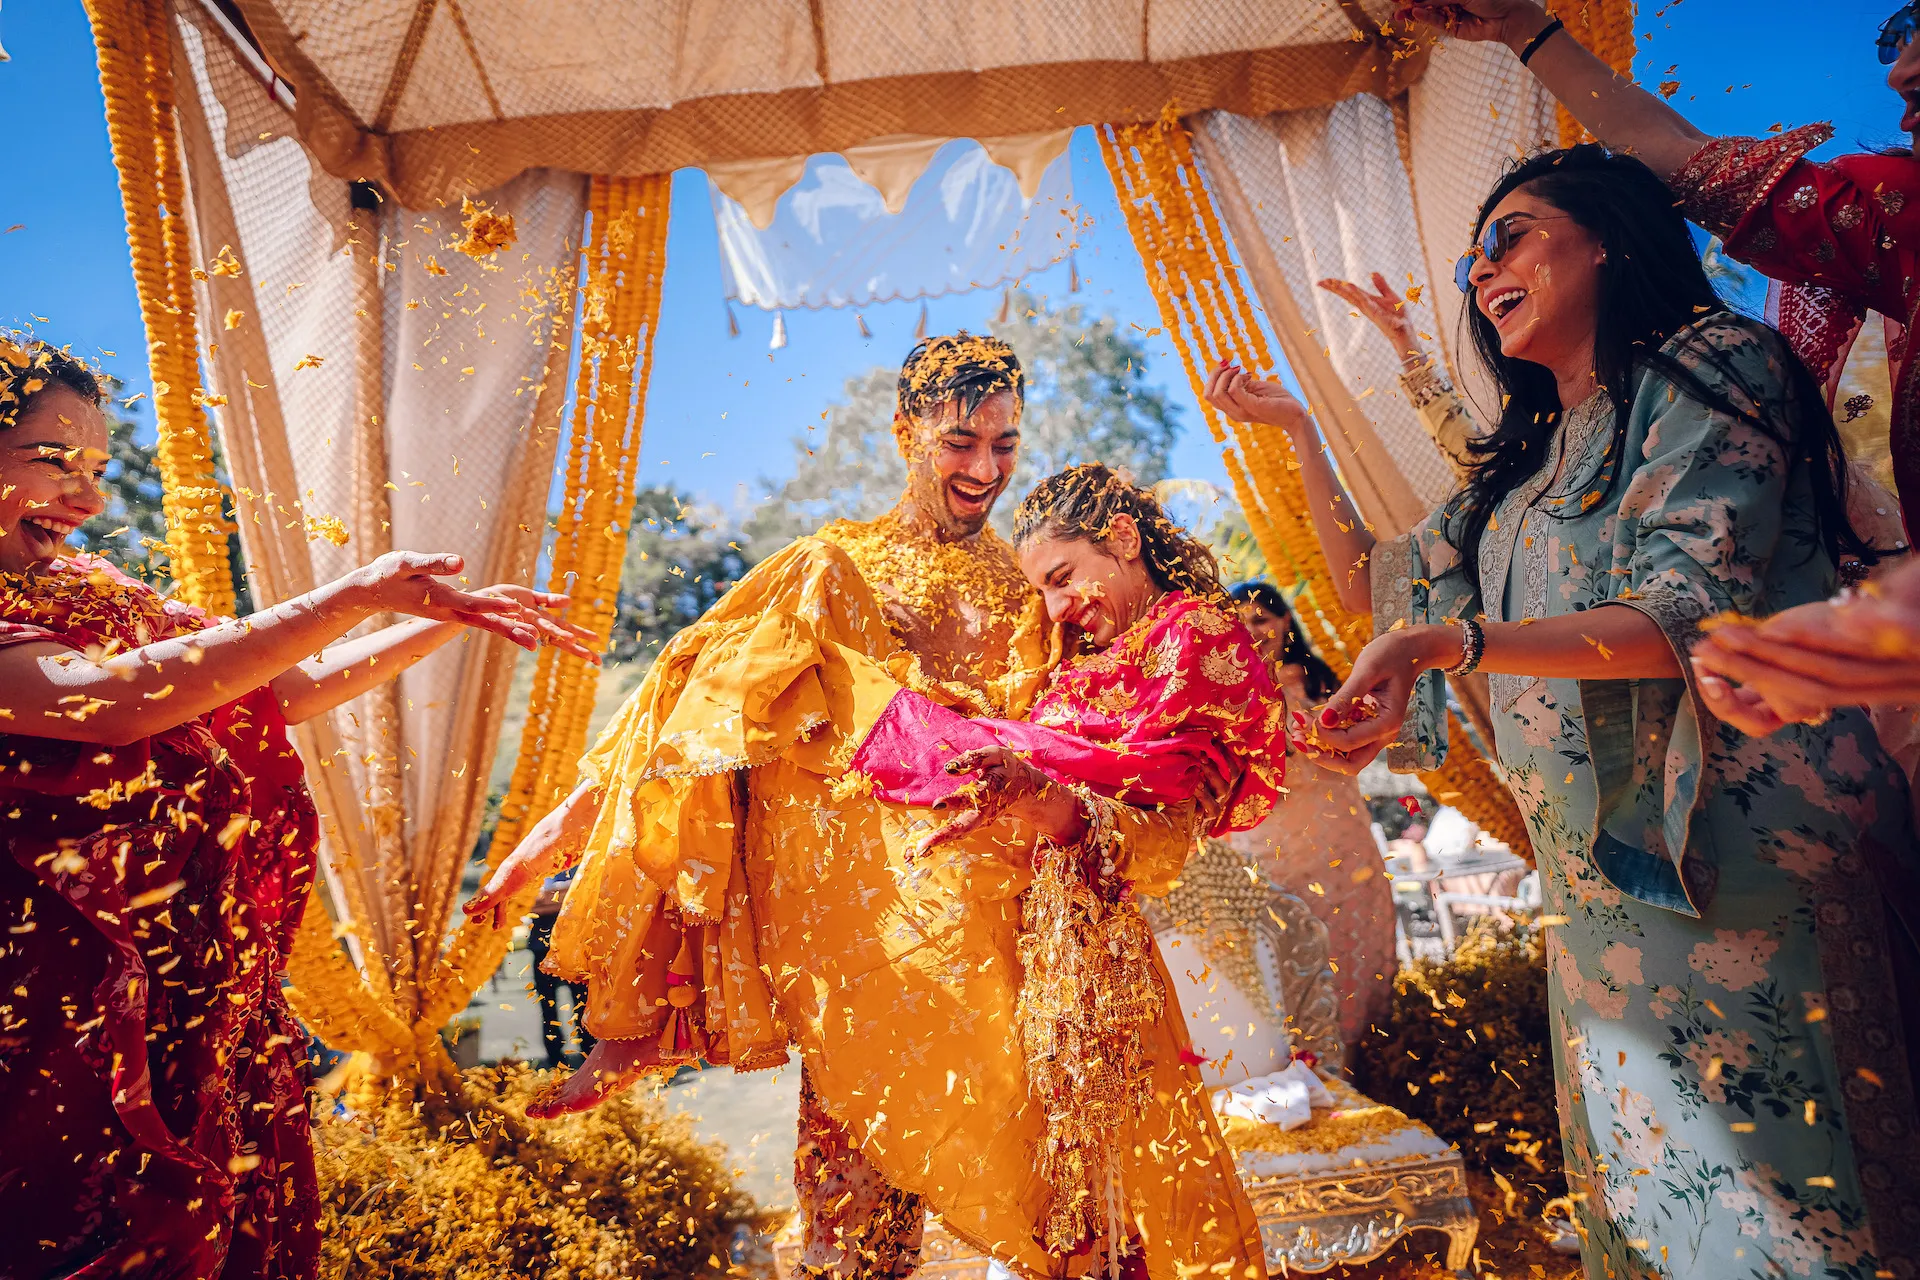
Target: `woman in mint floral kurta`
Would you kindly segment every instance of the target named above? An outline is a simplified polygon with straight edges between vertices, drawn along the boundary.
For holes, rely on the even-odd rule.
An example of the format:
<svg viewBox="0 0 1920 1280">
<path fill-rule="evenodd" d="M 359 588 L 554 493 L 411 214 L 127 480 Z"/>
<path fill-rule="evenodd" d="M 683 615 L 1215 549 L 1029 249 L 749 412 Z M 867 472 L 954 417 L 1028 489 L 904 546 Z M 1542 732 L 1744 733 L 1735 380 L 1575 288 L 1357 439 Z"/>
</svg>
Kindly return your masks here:
<svg viewBox="0 0 1920 1280">
<path fill-rule="evenodd" d="M 1590 1256 L 1619 1276 L 1873 1276 L 1879 1263 L 1865 1248 L 1862 1164 L 1917 1178 L 1911 1133 L 1883 1142 L 1879 1118 L 1913 1111 L 1897 1026 L 1886 1005 L 1885 928 L 1868 859 L 1911 853 L 1904 784 L 1857 709 L 1762 741 L 1705 720 L 1685 680 L 1565 680 L 1491 675 L 1497 753 L 1533 837 L 1551 929 L 1548 950 L 1557 1075 L 1571 1189 L 1582 1193 Z M 1810 534 L 1805 474 L 1788 474 L 1778 445 L 1647 375 L 1633 399 L 1619 500 L 1577 510 L 1595 485 L 1612 437 L 1612 404 L 1601 394 L 1572 410 L 1542 473 L 1500 505 L 1479 552 L 1484 598 L 1468 588 L 1446 534 L 1450 509 L 1373 555 L 1376 627 L 1483 615 L 1496 622 L 1567 615 L 1612 601 L 1651 614 L 1684 653 L 1701 619 L 1725 610 L 1772 611 L 1832 593 L 1835 574 Z M 1390 764 L 1431 770 L 1445 753 L 1440 675 L 1426 674 Z M 1706 318 L 1695 332 L 1763 386 L 1779 382 L 1750 326 L 1724 315 Z M 1680 340 L 1668 351 L 1725 392 L 1694 343 Z"/>
<path fill-rule="evenodd" d="M 1704 620 L 1726 612 L 1761 616 L 1833 593 L 1838 549 L 1856 550 L 1833 522 L 1837 485 L 1820 468 L 1825 403 L 1778 333 L 1717 309 L 1668 197 L 1636 162 L 1579 147 L 1527 161 L 1489 197 L 1480 225 L 1508 222 L 1508 243 L 1470 263 L 1476 335 L 1510 399 L 1499 432 L 1462 448 L 1470 484 L 1406 537 L 1374 543 L 1316 451 L 1303 409 L 1230 367 L 1217 374 L 1208 395 L 1234 415 L 1288 427 L 1304 464 L 1315 524 L 1332 565 L 1352 565 L 1348 607 L 1374 606 L 1376 634 L 1332 707 L 1375 690 L 1388 712 L 1378 723 L 1321 734 L 1359 764 L 1384 745 L 1395 769 L 1435 768 L 1447 748 L 1440 669 L 1470 655 L 1452 621 L 1484 626 L 1496 754 L 1526 820 L 1543 879 L 1559 1106 L 1588 1279 L 1909 1276 L 1920 1253 L 1920 1135 L 1895 967 L 1915 954 L 1895 900 L 1916 863 L 1905 785 L 1859 710 L 1755 740 L 1715 721 L 1697 698 L 1687 657 Z M 1472 565 L 1462 563 L 1478 483 L 1491 501 Z"/>
</svg>

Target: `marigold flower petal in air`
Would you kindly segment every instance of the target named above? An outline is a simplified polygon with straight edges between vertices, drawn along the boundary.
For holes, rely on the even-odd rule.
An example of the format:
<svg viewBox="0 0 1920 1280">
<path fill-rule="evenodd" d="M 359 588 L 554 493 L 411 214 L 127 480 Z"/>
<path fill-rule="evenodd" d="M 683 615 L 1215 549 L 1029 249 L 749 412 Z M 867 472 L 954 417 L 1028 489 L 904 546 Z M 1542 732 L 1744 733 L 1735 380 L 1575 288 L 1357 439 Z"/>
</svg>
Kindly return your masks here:
<svg viewBox="0 0 1920 1280">
<path fill-rule="evenodd" d="M 336 515 L 311 515 L 304 518 L 303 525 L 309 540 L 324 539 L 337 547 L 345 546 L 349 540 L 349 534 L 343 522 Z"/>
<path fill-rule="evenodd" d="M 496 213 L 490 205 L 479 204 L 468 198 L 463 198 L 462 211 L 464 238 L 452 246 L 469 257 L 481 258 L 512 247 L 517 237 L 513 217 L 509 214 Z"/>
</svg>

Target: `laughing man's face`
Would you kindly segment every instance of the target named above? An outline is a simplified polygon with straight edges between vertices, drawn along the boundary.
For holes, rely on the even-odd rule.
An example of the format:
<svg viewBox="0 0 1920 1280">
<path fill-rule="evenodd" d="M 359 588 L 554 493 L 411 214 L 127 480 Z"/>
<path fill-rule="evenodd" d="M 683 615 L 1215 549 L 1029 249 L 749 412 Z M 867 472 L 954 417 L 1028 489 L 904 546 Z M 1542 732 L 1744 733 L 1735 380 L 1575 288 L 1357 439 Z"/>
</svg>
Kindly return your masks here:
<svg viewBox="0 0 1920 1280">
<path fill-rule="evenodd" d="M 1020 405 L 1012 390 L 1002 389 L 985 398 L 970 416 L 963 416 L 959 400 L 942 401 L 916 422 L 915 445 L 910 463 L 909 488 L 922 512 L 937 522 L 943 534 L 954 538 L 973 536 L 983 530 L 995 502 L 1007 487 L 1016 461 L 1019 438 Z"/>
</svg>

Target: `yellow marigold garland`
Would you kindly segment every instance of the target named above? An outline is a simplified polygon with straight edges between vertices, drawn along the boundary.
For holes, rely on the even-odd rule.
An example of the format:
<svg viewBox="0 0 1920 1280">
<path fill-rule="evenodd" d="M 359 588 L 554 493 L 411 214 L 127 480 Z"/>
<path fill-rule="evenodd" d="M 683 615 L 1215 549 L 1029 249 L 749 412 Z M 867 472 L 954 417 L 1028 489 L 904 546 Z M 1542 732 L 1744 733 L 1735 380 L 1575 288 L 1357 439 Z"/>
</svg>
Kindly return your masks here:
<svg viewBox="0 0 1920 1280">
<path fill-rule="evenodd" d="M 641 442 L 643 412 L 661 303 L 670 197 L 670 174 L 635 178 L 593 177 L 589 194 L 589 238 L 585 251 L 580 357 L 563 500 L 553 550 L 549 589 L 571 595 L 570 619 L 591 628 L 604 648 L 613 627 Z M 597 689 L 598 668 L 549 646 L 538 656 L 531 702 L 513 774 L 490 849 L 489 871 L 512 850 L 529 824 L 553 808 L 577 783 L 577 762 L 584 752 Z M 492 974 L 505 956 L 509 933 L 469 922 L 462 924 L 423 998 L 423 1019 L 436 1024 L 464 1007 L 479 984 Z"/>
<path fill-rule="evenodd" d="M 1636 47 L 1634 28 L 1635 6 L 1633 0 L 1564 0 L 1555 6 L 1556 14 L 1565 24 L 1568 31 L 1587 49 L 1623 76 L 1632 79 L 1632 61 Z M 1556 105 L 1560 146 L 1567 147 L 1592 138 L 1578 123 L 1564 105 Z"/>
<path fill-rule="evenodd" d="M 184 186 L 175 123 L 171 49 L 166 0 L 88 0 L 112 147 L 120 181 L 133 268 L 148 344 L 158 436 L 156 452 L 163 481 L 169 567 L 182 598 L 215 614 L 229 615 L 236 609 L 221 492 L 214 472 L 212 443 L 200 389 L 190 241 L 185 215 Z"/>
<path fill-rule="evenodd" d="M 1321 625 L 1321 650 L 1342 675 L 1371 634 L 1371 618 L 1342 609 L 1310 518 L 1298 460 L 1286 433 L 1228 421 L 1205 400 L 1204 383 L 1222 358 L 1235 358 L 1256 374 L 1269 376 L 1275 365 L 1227 246 L 1226 236 L 1193 154 L 1189 133 L 1169 108 L 1157 122 L 1101 126 L 1096 132 L 1166 329 L 1180 355 L 1206 423 L 1222 450 L 1234 491 L 1259 547 L 1271 566 L 1292 565 L 1306 583 L 1301 602 Z M 1450 717 L 1448 758 L 1441 770 L 1420 776 L 1427 789 L 1524 855 L 1530 852 L 1524 823 L 1502 781 L 1472 746 L 1457 719 Z"/>
</svg>

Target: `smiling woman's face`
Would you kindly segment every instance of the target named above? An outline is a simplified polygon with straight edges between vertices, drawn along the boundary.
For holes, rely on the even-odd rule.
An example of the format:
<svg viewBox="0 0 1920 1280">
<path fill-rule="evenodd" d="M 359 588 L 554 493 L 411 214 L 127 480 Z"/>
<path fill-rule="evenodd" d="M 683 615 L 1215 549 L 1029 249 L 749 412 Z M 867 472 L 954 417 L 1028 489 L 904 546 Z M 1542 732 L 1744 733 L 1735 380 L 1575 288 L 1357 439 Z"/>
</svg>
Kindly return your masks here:
<svg viewBox="0 0 1920 1280">
<path fill-rule="evenodd" d="M 1083 538 L 1040 535 L 1018 545 L 1017 558 L 1024 575 L 1042 596 L 1051 621 L 1078 627 L 1093 646 L 1104 649 L 1143 615 L 1160 594 L 1141 555 L 1139 533 L 1130 516 L 1123 514 L 1113 517 L 1106 540 L 1099 543 Z"/>
<path fill-rule="evenodd" d="M 53 382 L 37 393 L 9 427 L 0 430 L 0 571 L 22 574 L 61 555 L 66 540 L 79 525 L 106 508 L 100 485 L 108 458 L 108 426 L 101 408 L 62 383 Z"/>
<path fill-rule="evenodd" d="M 1292 625 L 1291 616 L 1277 615 L 1259 603 L 1247 601 L 1239 605 L 1238 610 L 1242 620 L 1254 637 L 1256 650 L 1267 663 L 1277 663 L 1282 658 Z"/>
<path fill-rule="evenodd" d="M 1561 371 L 1561 366 L 1590 360 L 1595 332 L 1601 267 L 1606 255 L 1599 239 L 1553 205 L 1521 188 L 1510 193 L 1492 210 L 1486 225 L 1507 221 L 1515 239 L 1498 263 L 1478 256 L 1469 276 L 1475 307 L 1495 326 L 1503 355 Z"/>
</svg>

